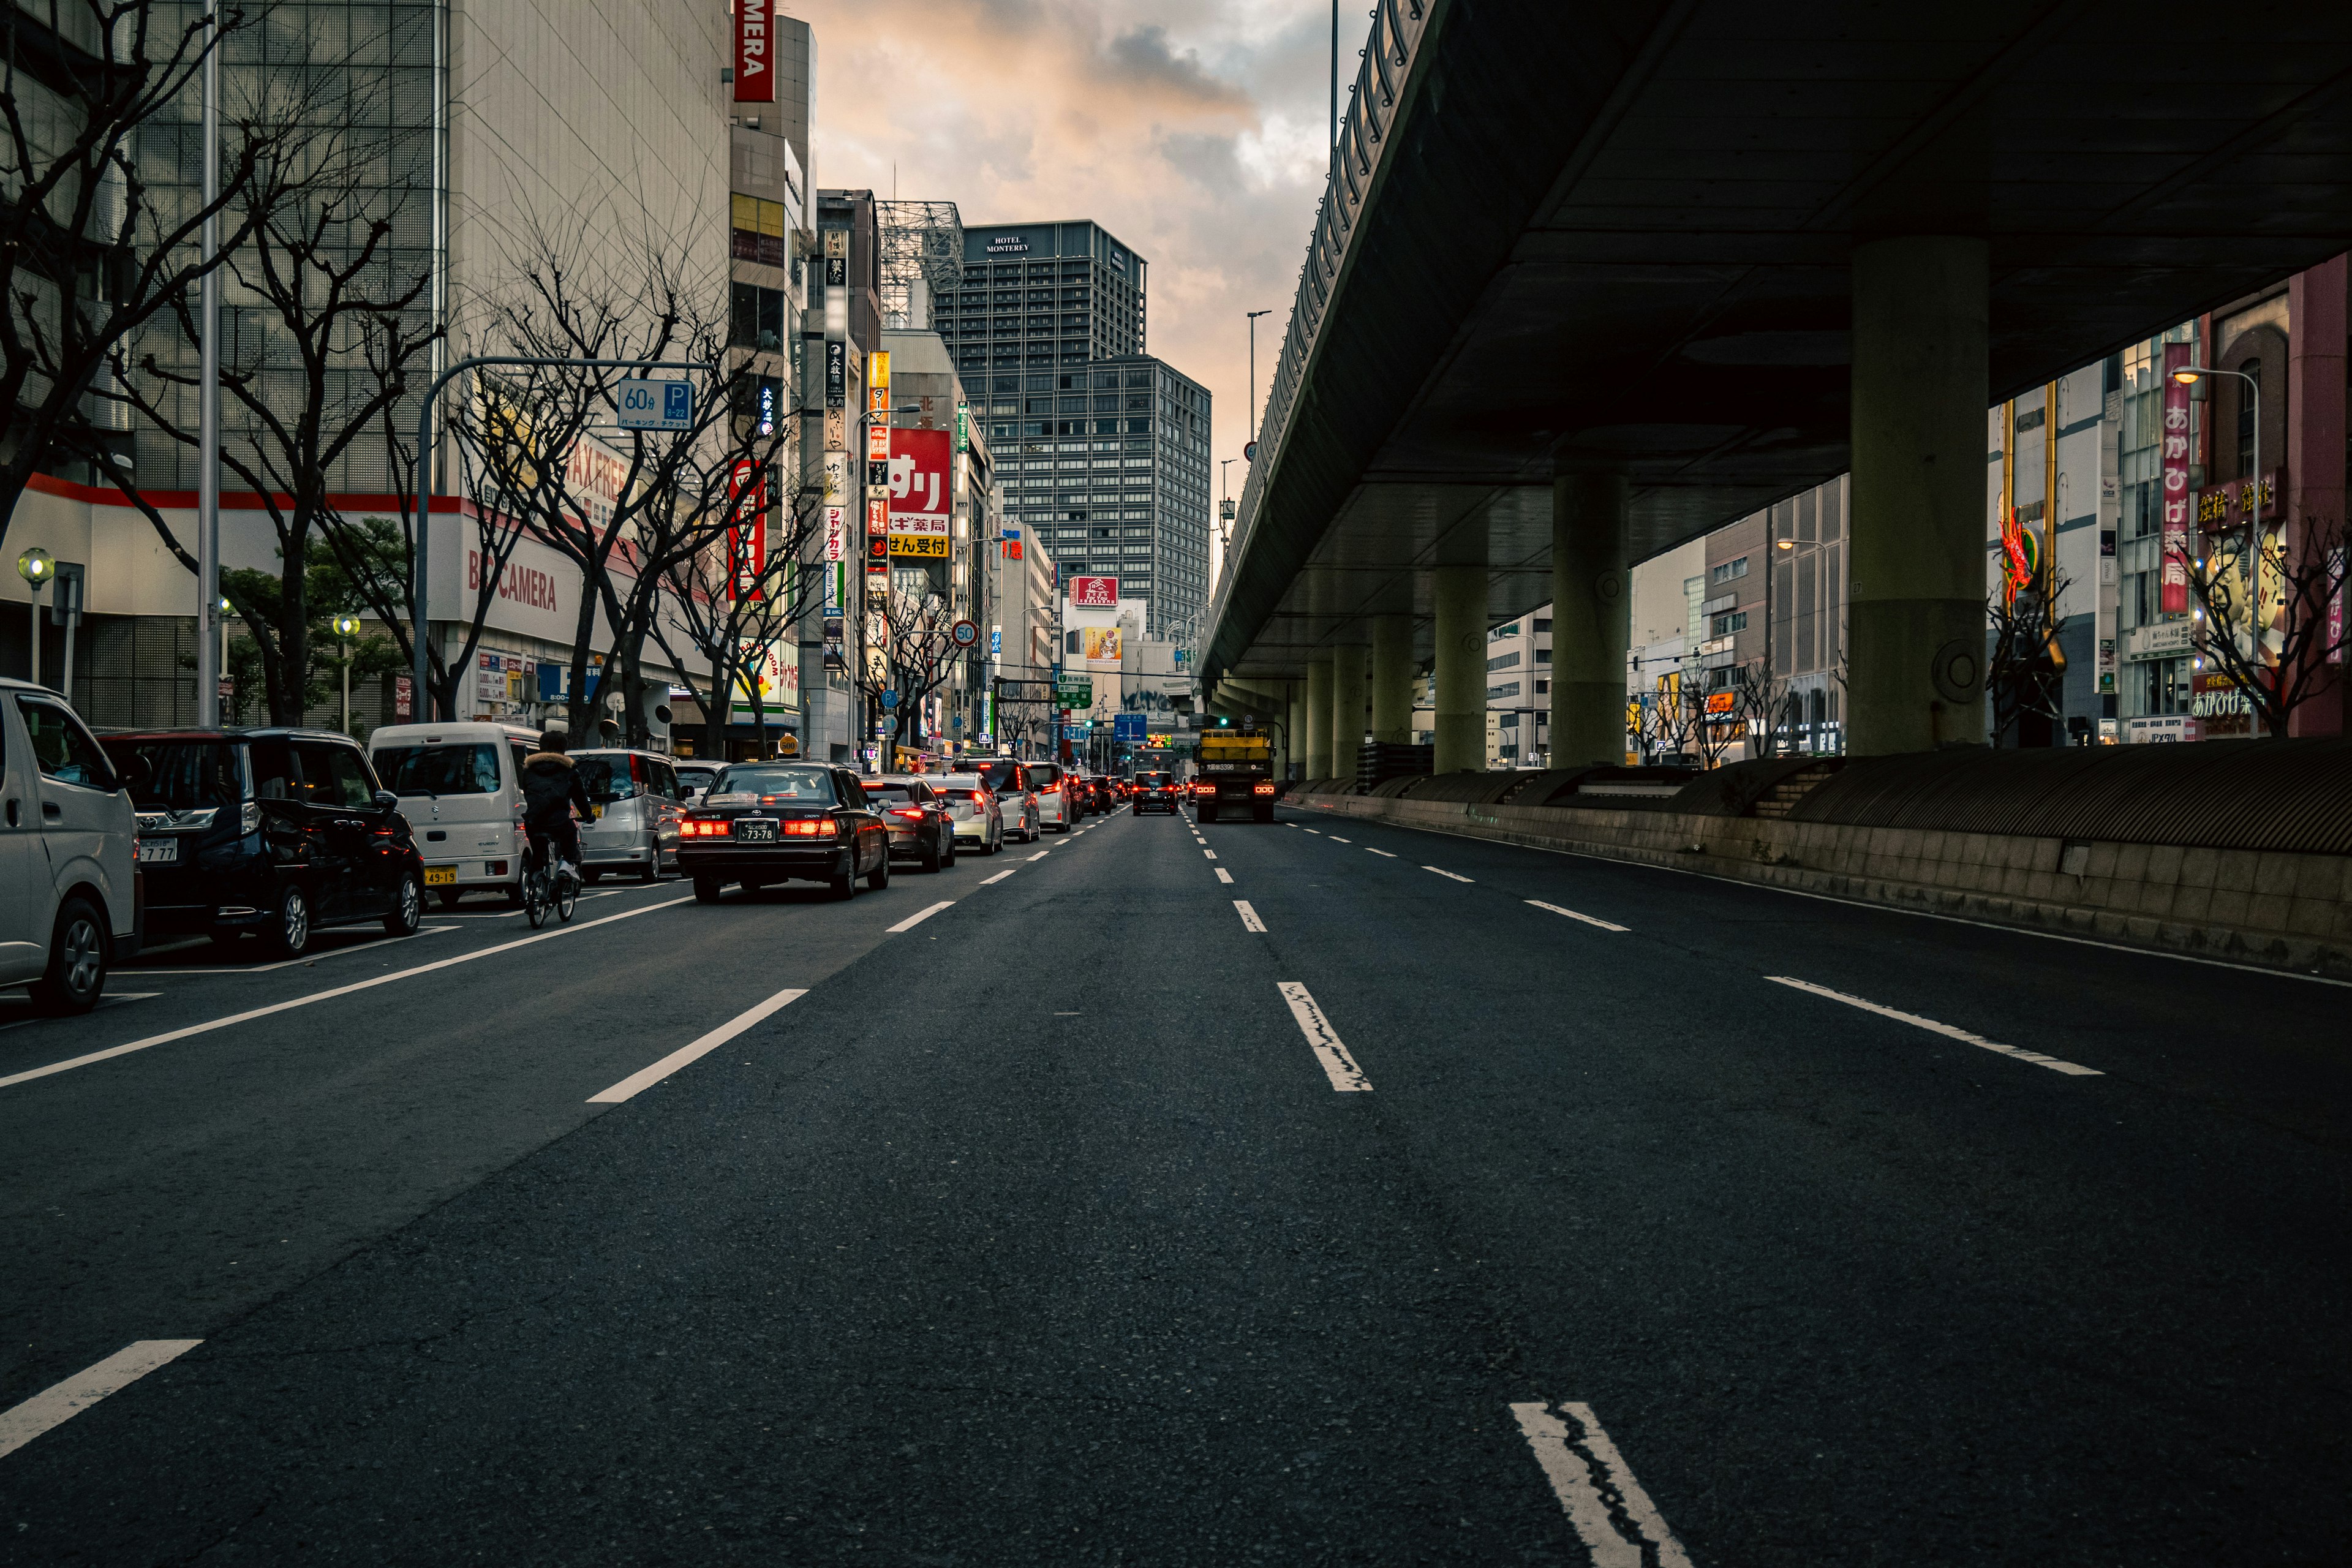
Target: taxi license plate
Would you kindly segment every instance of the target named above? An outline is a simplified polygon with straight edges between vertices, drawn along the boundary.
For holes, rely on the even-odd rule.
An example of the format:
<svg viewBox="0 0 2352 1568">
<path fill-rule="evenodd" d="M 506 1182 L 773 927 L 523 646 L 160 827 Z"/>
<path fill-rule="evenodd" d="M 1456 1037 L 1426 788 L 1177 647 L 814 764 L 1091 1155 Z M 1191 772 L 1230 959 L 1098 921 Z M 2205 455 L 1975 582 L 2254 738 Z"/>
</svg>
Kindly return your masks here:
<svg viewBox="0 0 2352 1568">
<path fill-rule="evenodd" d="M 457 868 L 453 867 L 428 867 L 425 872 L 425 883 L 428 886 L 452 885 L 457 881 Z"/>
<path fill-rule="evenodd" d="M 137 848 L 137 861 L 142 864 L 175 863 L 178 858 L 178 843 L 176 839 L 140 840 Z"/>
<path fill-rule="evenodd" d="M 778 823 L 773 820 L 738 819 L 735 825 L 734 837 L 740 841 L 756 843 L 773 843 L 778 838 Z"/>
</svg>

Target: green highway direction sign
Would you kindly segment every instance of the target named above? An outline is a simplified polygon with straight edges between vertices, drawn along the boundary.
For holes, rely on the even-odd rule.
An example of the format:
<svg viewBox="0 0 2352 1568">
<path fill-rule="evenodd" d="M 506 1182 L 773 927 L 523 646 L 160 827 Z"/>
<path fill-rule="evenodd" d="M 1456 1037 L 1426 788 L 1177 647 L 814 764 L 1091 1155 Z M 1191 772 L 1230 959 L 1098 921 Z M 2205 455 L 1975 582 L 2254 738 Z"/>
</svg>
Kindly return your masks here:
<svg viewBox="0 0 2352 1568">
<path fill-rule="evenodd" d="M 1093 702 L 1093 690 L 1091 679 L 1064 676 L 1061 679 L 1055 696 L 1055 705 L 1064 710 L 1089 709 Z"/>
</svg>

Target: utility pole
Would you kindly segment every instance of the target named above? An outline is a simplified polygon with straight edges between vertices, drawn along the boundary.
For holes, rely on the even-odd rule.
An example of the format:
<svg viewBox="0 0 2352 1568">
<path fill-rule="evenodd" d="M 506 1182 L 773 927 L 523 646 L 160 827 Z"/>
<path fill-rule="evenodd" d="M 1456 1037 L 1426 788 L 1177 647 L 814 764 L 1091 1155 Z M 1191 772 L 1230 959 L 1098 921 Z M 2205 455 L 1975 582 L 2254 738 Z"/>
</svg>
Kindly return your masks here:
<svg viewBox="0 0 2352 1568">
<path fill-rule="evenodd" d="M 200 238 L 200 261 L 204 268 L 199 298 L 200 364 L 199 386 L 198 521 L 196 724 L 201 729 L 217 728 L 223 722 L 219 685 L 226 666 L 213 658 L 215 626 L 226 636 L 226 623 L 216 607 L 221 589 L 218 502 L 220 425 L 219 368 L 218 194 L 219 79 L 219 20 L 217 0 L 207 0 L 204 27 L 205 50 L 201 139 L 203 219 Z"/>
<path fill-rule="evenodd" d="M 1337 81 L 1339 59 L 1339 0 L 1333 0 L 1331 13 L 1330 66 L 1329 72 L 1329 117 L 1327 150 L 1337 144 Z"/>
</svg>

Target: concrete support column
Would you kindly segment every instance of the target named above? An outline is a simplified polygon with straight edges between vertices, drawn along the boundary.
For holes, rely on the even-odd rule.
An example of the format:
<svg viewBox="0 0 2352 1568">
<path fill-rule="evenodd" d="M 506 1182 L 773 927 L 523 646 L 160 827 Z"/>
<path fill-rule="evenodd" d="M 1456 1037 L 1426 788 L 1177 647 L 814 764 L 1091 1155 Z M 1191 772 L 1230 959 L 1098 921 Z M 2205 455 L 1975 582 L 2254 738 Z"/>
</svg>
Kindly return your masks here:
<svg viewBox="0 0 2352 1568">
<path fill-rule="evenodd" d="M 2341 254 L 2289 279 L 2288 298 L 2291 335 L 2285 402 L 2288 416 L 2284 545 L 2289 560 L 2301 566 L 2326 542 L 2319 536 L 2326 523 L 2346 521 L 2347 257 Z M 2294 736 L 2330 736 L 2344 733 L 2347 704 L 2343 664 L 2320 665 L 2315 690 L 2289 718 L 2289 731 Z"/>
<path fill-rule="evenodd" d="M 1303 769 L 1307 746 L 1306 681 L 1295 680 L 1287 683 L 1287 709 L 1286 716 L 1285 777 L 1307 777 Z"/>
<path fill-rule="evenodd" d="M 1305 777 L 1310 779 L 1328 778 L 1332 773 L 1331 740 L 1332 730 L 1333 660 L 1328 652 L 1310 656 L 1306 684 L 1305 749 Z"/>
<path fill-rule="evenodd" d="M 1561 475 L 1555 479 L 1552 542 L 1553 613 L 1549 752 L 1553 768 L 1622 763 L 1625 748 L 1626 676 L 1630 635 L 1630 580 L 1627 555 L 1628 485 L 1622 475 L 1595 472 Z"/>
<path fill-rule="evenodd" d="M 1357 776 L 1359 758 L 1366 725 L 1368 648 L 1361 645 L 1343 645 L 1334 648 L 1331 741 L 1333 775 L 1350 782 Z"/>
<path fill-rule="evenodd" d="M 1372 617 L 1370 708 L 1370 732 L 1375 742 L 1391 744 L 1409 744 L 1412 741 L 1413 654 L 1412 618 L 1405 615 L 1382 615 Z"/>
<path fill-rule="evenodd" d="M 1432 570 L 1435 629 L 1433 684 L 1435 731 L 1433 772 L 1485 771 L 1486 759 L 1486 658 L 1487 625 L 1487 568 L 1484 563 L 1441 565 Z"/>
<path fill-rule="evenodd" d="M 1852 257 L 1852 502 L 1846 733 L 1849 752 L 1858 755 L 1914 752 L 1985 740 L 1984 694 L 1986 558 L 1984 446 L 1988 385 L 1988 260 L 1985 242 L 1970 237 L 1906 237 L 1858 245 Z"/>
</svg>

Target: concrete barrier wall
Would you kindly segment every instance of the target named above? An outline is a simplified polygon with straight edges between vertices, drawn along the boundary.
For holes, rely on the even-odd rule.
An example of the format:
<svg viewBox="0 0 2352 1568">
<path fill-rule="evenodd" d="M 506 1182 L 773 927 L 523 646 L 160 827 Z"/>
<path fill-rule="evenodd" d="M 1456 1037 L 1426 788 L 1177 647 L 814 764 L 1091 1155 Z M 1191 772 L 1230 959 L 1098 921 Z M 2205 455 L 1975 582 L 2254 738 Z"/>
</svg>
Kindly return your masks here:
<svg viewBox="0 0 2352 1568">
<path fill-rule="evenodd" d="M 2352 857 L 2213 849 L 1687 815 L 1653 810 L 1499 806 L 1311 793 L 1291 800 L 1304 809 L 1687 870 L 1792 889 L 2294 969 L 2352 975 Z"/>
</svg>

